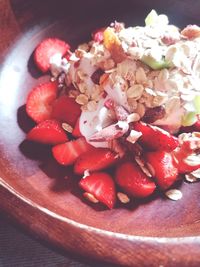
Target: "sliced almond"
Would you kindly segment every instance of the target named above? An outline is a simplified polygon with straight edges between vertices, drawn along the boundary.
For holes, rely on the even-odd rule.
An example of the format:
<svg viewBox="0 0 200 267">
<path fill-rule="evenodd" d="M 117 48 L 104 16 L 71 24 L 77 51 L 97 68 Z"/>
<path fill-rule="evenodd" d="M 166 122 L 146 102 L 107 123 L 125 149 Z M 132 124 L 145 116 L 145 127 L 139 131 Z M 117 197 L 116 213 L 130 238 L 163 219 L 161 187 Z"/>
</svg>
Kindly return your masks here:
<svg viewBox="0 0 200 267">
<path fill-rule="evenodd" d="M 85 198 L 86 198 L 93 203 L 98 203 L 99 201 L 95 198 L 93 194 L 86 192 L 83 194 Z"/>
<path fill-rule="evenodd" d="M 130 200 L 130 199 L 125 193 L 119 192 L 118 191 L 117 196 L 118 198 L 121 203 L 125 204 L 131 201 Z"/>
<path fill-rule="evenodd" d="M 66 131 L 70 133 L 74 132 L 73 131 L 73 127 L 70 125 L 66 123 L 62 123 L 62 128 Z"/>
<path fill-rule="evenodd" d="M 165 195 L 170 199 L 176 201 L 182 198 L 182 192 L 180 190 L 176 189 L 171 189 L 167 191 L 166 190 Z"/>
</svg>

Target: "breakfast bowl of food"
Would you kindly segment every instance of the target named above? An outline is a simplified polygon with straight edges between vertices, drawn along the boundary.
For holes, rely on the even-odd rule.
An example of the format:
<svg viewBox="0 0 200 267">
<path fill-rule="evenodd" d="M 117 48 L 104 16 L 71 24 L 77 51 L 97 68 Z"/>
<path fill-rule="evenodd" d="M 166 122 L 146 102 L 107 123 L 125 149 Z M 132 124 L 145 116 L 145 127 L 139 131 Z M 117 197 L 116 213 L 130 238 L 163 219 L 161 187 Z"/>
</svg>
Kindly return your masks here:
<svg viewBox="0 0 200 267">
<path fill-rule="evenodd" d="M 169 1 L 165 3 L 158 1 L 151 3 L 144 1 L 107 1 L 31 1 L 4 1 L 1 14 L 2 28 L 0 90 L 1 129 L 0 148 L 0 208 L 21 225 L 35 235 L 67 251 L 72 251 L 81 255 L 126 266 L 198 266 L 200 247 L 200 219 L 199 202 L 200 192 L 200 100 L 200 28 L 198 24 L 198 3 L 189 1 Z"/>
</svg>

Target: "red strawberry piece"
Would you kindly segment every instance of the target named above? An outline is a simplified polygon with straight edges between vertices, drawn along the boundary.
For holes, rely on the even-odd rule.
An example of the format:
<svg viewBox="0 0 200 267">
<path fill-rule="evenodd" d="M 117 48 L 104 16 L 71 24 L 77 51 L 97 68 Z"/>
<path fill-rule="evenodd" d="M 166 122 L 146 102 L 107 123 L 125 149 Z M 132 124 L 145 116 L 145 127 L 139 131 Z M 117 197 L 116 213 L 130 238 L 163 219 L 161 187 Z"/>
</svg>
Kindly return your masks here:
<svg viewBox="0 0 200 267">
<path fill-rule="evenodd" d="M 111 166 L 112 165 L 116 162 L 118 157 L 117 154 L 116 154 L 109 149 L 105 148 L 97 148 L 93 150 L 82 154 L 77 160 L 75 163 L 74 168 L 74 172 L 77 174 L 83 174 L 85 170 L 94 171 L 98 171 L 106 168 Z"/>
<path fill-rule="evenodd" d="M 27 139 L 33 141 L 45 144 L 51 144 L 53 145 L 66 142 L 68 140 L 67 136 L 65 132 L 62 128 L 60 124 L 60 123 L 55 120 L 45 120 L 37 125 L 33 128 L 31 129 L 27 135 Z"/>
<path fill-rule="evenodd" d="M 80 105 L 77 103 L 76 103 L 75 99 L 65 95 L 61 95 L 54 103 L 53 106 L 52 114 L 52 118 L 59 120 L 63 122 L 66 122 L 73 127 L 74 126 L 75 126 L 77 120 L 80 116 L 81 112 Z"/>
<path fill-rule="evenodd" d="M 155 183 L 142 171 L 136 163 L 129 161 L 121 163 L 119 166 L 118 165 L 116 170 L 115 177 L 117 184 L 128 194 L 135 197 L 142 197 L 140 198 L 146 197 L 152 194 L 154 191 L 156 187 Z"/>
<path fill-rule="evenodd" d="M 34 52 L 34 59 L 35 63 L 40 70 L 44 73 L 48 71 L 50 67 L 50 58 L 56 54 L 59 53 L 63 56 L 70 48 L 69 44 L 59 39 L 55 38 L 50 38 L 43 40 L 36 48 Z"/>
<path fill-rule="evenodd" d="M 114 182 L 112 178 L 109 174 L 102 172 L 95 172 L 97 173 L 93 173 L 86 177 L 81 179 L 79 183 L 80 187 L 88 193 L 95 197 L 97 200 L 104 204 L 109 208 L 111 209 L 114 207 L 116 200 L 116 193 L 115 186 Z"/>
<path fill-rule="evenodd" d="M 177 162 L 178 169 L 179 173 L 186 174 L 184 173 L 189 173 L 196 170 L 200 168 L 198 151 L 199 147 L 198 142 L 196 145 L 196 141 L 191 137 L 192 138 L 187 137 L 189 138 L 181 144 L 174 152 L 173 150 L 173 155 Z M 197 162 L 194 161 L 190 162 L 189 163 L 187 159 L 191 156 L 196 156 L 198 160 Z M 195 151 L 195 150 L 197 150 L 197 155 Z M 189 164 L 190 163 L 192 164 Z"/>
<path fill-rule="evenodd" d="M 75 126 L 73 130 L 72 135 L 75 137 L 82 137 L 83 136 L 81 132 L 80 131 L 80 124 L 79 126 L 80 121 L 79 118 L 76 122 Z"/>
<path fill-rule="evenodd" d="M 100 29 L 96 29 L 96 30 L 92 32 L 92 39 L 96 42 L 100 43 L 103 42 L 104 37 L 103 34 L 104 30 L 105 32 L 105 28 L 98 28 Z"/>
<path fill-rule="evenodd" d="M 146 155 L 146 159 L 148 163 L 151 167 L 152 173 L 161 189 L 165 190 L 166 189 L 170 187 L 176 180 L 178 175 L 178 170 L 172 154 L 165 151 L 157 151 L 153 152 L 147 152 Z"/>
<path fill-rule="evenodd" d="M 95 148 L 94 147 L 87 143 L 85 139 L 86 138 L 81 138 L 61 144 L 57 145 L 52 148 L 52 152 L 54 157 L 57 161 L 59 163 L 62 165 L 70 165 L 74 163 L 81 154 L 87 151 L 90 151 Z"/>
<path fill-rule="evenodd" d="M 170 134 L 166 131 L 155 126 L 151 126 L 147 124 L 141 122 L 137 122 L 133 124 L 133 129 L 142 133 L 142 135 L 139 139 L 138 141 L 146 148 L 150 150 L 160 150 L 171 151 L 175 149 L 178 145 L 178 139 Z"/>
<path fill-rule="evenodd" d="M 55 82 L 48 82 L 39 85 L 32 89 L 27 98 L 26 107 L 26 111 L 29 116 L 36 122 L 38 123 L 40 122 L 51 118 L 52 106 L 52 104 L 55 100 L 57 96 L 57 83 Z"/>
</svg>

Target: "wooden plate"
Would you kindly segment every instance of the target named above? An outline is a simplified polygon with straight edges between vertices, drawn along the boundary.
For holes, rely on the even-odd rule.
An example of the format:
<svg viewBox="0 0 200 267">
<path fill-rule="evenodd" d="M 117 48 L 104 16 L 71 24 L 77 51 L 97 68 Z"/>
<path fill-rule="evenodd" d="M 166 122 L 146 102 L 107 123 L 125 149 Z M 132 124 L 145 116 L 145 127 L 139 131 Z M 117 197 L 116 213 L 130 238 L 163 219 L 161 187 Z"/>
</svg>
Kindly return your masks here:
<svg viewBox="0 0 200 267">
<path fill-rule="evenodd" d="M 91 31 L 96 28 L 107 25 L 114 20 L 125 21 L 127 25 L 138 25 L 142 23 L 145 16 L 154 6 L 159 11 L 168 14 L 171 22 L 181 26 L 191 23 L 197 23 L 199 16 L 198 12 L 200 5 L 197 1 L 151 1 L 153 6 L 144 1 L 96 1 L 28 1 L 18 0 L 8 1 L 2 0 L 0 8 L 1 41 L 0 46 L 1 55 L 0 100 L 0 207 L 28 229 L 36 234 L 65 249 L 87 256 L 124 265 L 135 266 L 199 266 L 200 240 L 200 184 L 178 184 L 183 194 L 183 198 L 175 203 L 160 196 L 154 196 L 151 200 L 141 201 L 134 201 L 127 207 L 119 206 L 111 211 L 98 206 L 88 205 L 81 196 L 76 180 L 69 169 L 58 166 L 50 155 L 50 148 L 25 142 L 25 134 L 33 124 L 26 115 L 24 105 L 27 94 L 31 87 L 47 79 L 47 75 L 42 77 L 33 64 L 32 53 L 38 42 L 46 37 L 57 37 L 65 39 L 74 47 L 80 42 L 89 40 Z"/>
</svg>

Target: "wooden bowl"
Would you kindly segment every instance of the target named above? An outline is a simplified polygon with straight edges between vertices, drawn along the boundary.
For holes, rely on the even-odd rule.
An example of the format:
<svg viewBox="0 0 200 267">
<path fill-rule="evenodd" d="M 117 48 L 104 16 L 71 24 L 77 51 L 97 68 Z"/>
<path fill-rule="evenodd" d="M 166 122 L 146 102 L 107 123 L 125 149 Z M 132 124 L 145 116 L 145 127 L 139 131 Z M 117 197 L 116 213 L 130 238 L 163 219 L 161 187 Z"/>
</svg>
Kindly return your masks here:
<svg viewBox="0 0 200 267">
<path fill-rule="evenodd" d="M 160 12 L 168 14 L 171 22 L 180 26 L 199 22 L 200 1 L 147 1 L 143 0 L 137 1 L 103 1 L 63 1 L 16 0 L 10 1 L 2 0 L 0 8 L 0 34 L 1 38 L 0 47 L 1 66 L 0 85 L 0 184 L 0 207 L 29 230 L 39 236 L 67 250 L 87 256 L 102 260 L 129 266 L 199 266 L 200 262 L 200 184 L 179 184 L 184 197 L 177 202 L 168 200 L 158 195 L 146 201 L 134 201 L 127 207 L 119 206 L 112 210 L 105 210 L 102 206 L 89 205 L 82 197 L 79 189 L 70 169 L 61 167 L 52 159 L 49 148 L 34 144 L 25 141 L 25 135 L 32 125 L 32 123 L 25 113 L 25 102 L 27 94 L 31 87 L 49 78 L 40 74 L 33 64 L 32 53 L 39 41 L 46 37 L 57 37 L 65 39 L 74 47 L 80 42 L 89 40 L 91 31 L 99 27 L 107 25 L 114 20 L 123 21 L 128 25 L 141 25 L 147 13 L 153 8 Z"/>
</svg>

